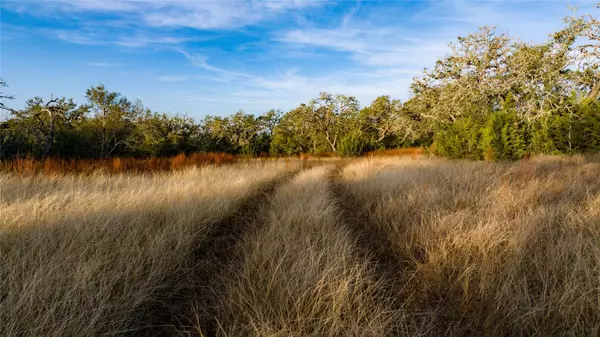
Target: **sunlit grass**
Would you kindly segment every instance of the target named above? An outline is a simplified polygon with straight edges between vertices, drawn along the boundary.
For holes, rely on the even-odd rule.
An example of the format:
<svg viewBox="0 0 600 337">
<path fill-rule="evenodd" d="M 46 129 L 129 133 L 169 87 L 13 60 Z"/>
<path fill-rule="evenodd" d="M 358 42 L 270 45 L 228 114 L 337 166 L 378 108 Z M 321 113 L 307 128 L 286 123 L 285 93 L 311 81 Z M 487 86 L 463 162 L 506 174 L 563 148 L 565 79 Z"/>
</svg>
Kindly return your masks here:
<svg viewBox="0 0 600 337">
<path fill-rule="evenodd" d="M 157 333 L 172 332 L 229 335 L 317 335 L 321 336 L 374 335 L 594 335 L 600 333 L 600 160 L 590 157 L 538 157 L 515 163 L 453 161 L 426 157 L 415 151 L 390 156 L 359 159 L 256 159 L 223 166 L 185 167 L 186 156 L 170 161 L 164 172 L 138 174 L 96 171 L 85 174 L 40 175 L 0 173 L 0 335 L 90 335 L 141 332 Z M 229 251 L 196 253 L 199 247 L 218 247 L 231 230 L 234 247 Z M 275 181 L 282 182 L 267 194 L 256 192 Z M 258 211 L 238 212 L 249 199 Z M 159 316 L 172 309 L 175 318 L 167 322 Z M 301 169 L 301 173 L 287 181 L 279 178 Z M 209 235 L 218 226 L 223 226 L 219 238 Z M 167 331 L 157 323 L 171 324 Z M 194 291 L 191 287 L 212 287 Z"/>
</svg>

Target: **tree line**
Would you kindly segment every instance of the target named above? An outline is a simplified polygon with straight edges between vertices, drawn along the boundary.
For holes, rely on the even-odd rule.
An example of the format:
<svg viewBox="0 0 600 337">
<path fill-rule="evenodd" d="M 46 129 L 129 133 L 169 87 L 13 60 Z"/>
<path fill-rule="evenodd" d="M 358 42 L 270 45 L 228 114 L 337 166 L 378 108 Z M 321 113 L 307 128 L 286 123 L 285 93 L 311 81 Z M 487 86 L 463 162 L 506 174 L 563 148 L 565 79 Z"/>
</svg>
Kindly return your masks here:
<svg viewBox="0 0 600 337">
<path fill-rule="evenodd" d="M 133 102 L 101 85 L 86 90 L 86 104 L 78 105 L 66 97 L 34 98 L 28 100 L 22 109 L 9 109 L 10 96 L 0 91 L 0 108 L 9 111 L 8 119 L 0 122 L 0 158 L 13 158 L 17 156 L 85 158 L 172 156 L 181 153 L 206 152 L 222 152 L 247 155 L 288 155 L 329 152 L 346 156 L 355 156 L 371 151 L 403 147 L 424 146 L 441 155 L 453 158 L 486 159 L 519 159 L 530 154 L 600 152 L 600 23 L 593 14 L 565 18 L 563 28 L 549 36 L 547 41 L 537 44 L 515 40 L 486 26 L 449 44 L 451 52 L 413 80 L 410 98 L 403 102 L 383 95 L 364 108 L 355 97 L 322 93 L 316 98 L 289 111 L 271 110 L 258 116 L 241 111 L 226 117 L 208 116 L 198 122 L 183 115 L 171 115 L 152 111 L 139 101 Z M 0 87 L 6 87 L 6 83 L 0 81 Z"/>
</svg>

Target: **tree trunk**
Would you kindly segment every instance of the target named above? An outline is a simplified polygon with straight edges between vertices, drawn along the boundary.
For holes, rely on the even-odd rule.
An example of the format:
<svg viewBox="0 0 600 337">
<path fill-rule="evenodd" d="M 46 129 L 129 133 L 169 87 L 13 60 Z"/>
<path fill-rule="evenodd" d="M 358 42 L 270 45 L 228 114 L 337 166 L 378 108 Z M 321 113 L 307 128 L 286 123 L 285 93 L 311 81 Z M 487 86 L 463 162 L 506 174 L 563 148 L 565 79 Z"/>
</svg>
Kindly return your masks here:
<svg viewBox="0 0 600 337">
<path fill-rule="evenodd" d="M 382 128 L 378 128 L 379 136 L 377 140 L 375 141 L 378 143 L 382 142 L 385 138 L 387 133 L 387 129 Z"/>
<path fill-rule="evenodd" d="M 336 148 L 336 144 L 337 136 L 334 138 L 333 143 L 330 139 L 330 135 L 328 131 L 326 131 L 326 139 L 329 144 L 331 148 L 333 153 L 337 153 Z"/>
<path fill-rule="evenodd" d="M 600 81 L 597 81 L 593 86 L 589 93 L 588 92 L 587 98 L 593 100 L 600 94 Z"/>
</svg>

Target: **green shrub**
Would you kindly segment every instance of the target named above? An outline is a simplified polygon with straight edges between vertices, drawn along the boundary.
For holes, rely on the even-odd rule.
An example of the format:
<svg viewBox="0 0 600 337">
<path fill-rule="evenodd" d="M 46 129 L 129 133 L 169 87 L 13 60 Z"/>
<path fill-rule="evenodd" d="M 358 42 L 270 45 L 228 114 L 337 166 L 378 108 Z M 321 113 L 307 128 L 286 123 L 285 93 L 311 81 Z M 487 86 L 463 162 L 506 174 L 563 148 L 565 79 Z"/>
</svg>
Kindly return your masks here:
<svg viewBox="0 0 600 337">
<path fill-rule="evenodd" d="M 277 129 L 273 135 L 269 146 L 269 150 L 270 154 L 275 156 L 282 155 L 293 155 L 310 151 L 310 141 L 307 137 L 303 137 L 300 135 L 294 135 Z"/>
<path fill-rule="evenodd" d="M 600 151 L 600 101 L 594 101 L 589 103 L 585 102 L 581 105 L 578 112 L 580 117 L 577 124 L 578 134 L 579 138 L 577 141 L 577 145 L 580 152 L 596 152 Z"/>
<path fill-rule="evenodd" d="M 531 128 L 530 123 L 518 116 L 514 110 L 510 109 L 507 111 L 499 111 L 494 113 L 487 122 L 485 127 L 482 131 L 482 135 L 481 146 L 486 160 L 517 160 L 522 158 L 531 151 Z"/>
<path fill-rule="evenodd" d="M 569 153 L 592 152 L 600 151 L 600 102 L 596 101 L 588 102 L 584 102 L 580 104 L 566 107 L 549 115 L 540 123 L 542 127 L 536 131 L 535 144 L 536 149 L 543 149 L 545 153 Z"/>
<path fill-rule="evenodd" d="M 483 158 L 483 152 L 480 146 L 482 135 L 482 125 L 472 117 L 466 117 L 455 121 L 438 132 L 435 137 L 436 152 L 439 155 L 457 159 L 474 159 L 478 160 Z"/>
<path fill-rule="evenodd" d="M 373 146 L 371 141 L 362 136 L 357 132 L 350 132 L 342 137 L 339 141 L 337 147 L 337 151 L 338 155 L 345 156 L 360 156 L 373 149 Z"/>
</svg>

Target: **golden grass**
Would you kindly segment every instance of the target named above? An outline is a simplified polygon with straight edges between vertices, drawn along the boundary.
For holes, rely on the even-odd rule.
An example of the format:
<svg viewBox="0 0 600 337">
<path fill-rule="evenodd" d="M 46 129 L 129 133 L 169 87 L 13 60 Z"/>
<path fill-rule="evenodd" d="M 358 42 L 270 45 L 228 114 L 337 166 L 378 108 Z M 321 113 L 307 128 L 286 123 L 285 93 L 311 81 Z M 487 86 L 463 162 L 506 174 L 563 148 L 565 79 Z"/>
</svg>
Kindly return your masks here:
<svg viewBox="0 0 600 337">
<path fill-rule="evenodd" d="M 369 152 L 365 155 L 368 157 L 401 157 L 410 156 L 413 160 L 422 157 L 425 153 L 425 149 L 421 147 L 409 147 L 407 148 L 400 148 L 384 150 L 380 150 Z"/>
<path fill-rule="evenodd" d="M 275 163 L 266 165 L 243 165 L 227 167 L 208 167 L 161 175 L 116 175 L 70 176 L 58 178 L 28 177 L 0 175 L 0 335 L 74 335 L 78 336 L 137 331 L 148 321 L 146 309 L 156 305 L 178 286 L 175 278 L 190 268 L 188 255 L 211 229 L 211 225 L 234 210 L 242 199 L 250 195 L 259 185 L 274 179 L 285 170 L 282 165 Z"/>
<path fill-rule="evenodd" d="M 408 156 L 351 160 L 256 160 L 220 167 L 211 166 L 150 175 L 103 174 L 52 176 L 0 175 L 0 335 L 82 335 L 144 333 L 184 333 L 233 336 L 460 335 L 593 335 L 600 334 L 600 160 L 581 157 L 539 157 L 516 163 L 466 162 Z M 264 196 L 256 192 L 299 166 L 305 170 Z M 232 251 L 217 250 L 213 255 L 198 248 L 216 247 L 233 239 Z M 177 319 L 164 319 L 164 311 L 170 312 Z M 256 207 L 244 208 L 248 200 Z M 216 237 L 213 230 L 224 226 Z"/>
<path fill-rule="evenodd" d="M 240 247 L 242 262 L 222 277 L 227 284 L 227 293 L 221 298 L 222 312 L 219 318 L 221 329 L 220 334 L 235 336 L 259 335 L 264 336 L 303 336 L 307 335 L 326 336 L 377 336 L 385 334 L 393 314 L 386 307 L 385 300 L 377 297 L 378 284 L 373 278 L 371 266 L 355 254 L 356 248 L 351 234 L 340 225 L 341 220 L 330 190 L 328 176 L 333 167 L 325 166 L 303 172 L 290 183 L 280 188 L 270 199 L 263 215 L 264 224 L 261 230 L 247 237 Z"/>
<path fill-rule="evenodd" d="M 568 158 L 540 158 L 513 164 L 436 161 L 398 161 L 366 160 L 346 168 L 344 174 L 347 189 L 363 212 L 368 212 L 370 219 L 368 226 L 386 233 L 396 255 L 403 263 L 405 268 L 396 281 L 405 284 L 399 293 L 389 295 L 403 299 L 403 314 L 421 313 L 421 319 L 411 322 L 410 334 L 527 334 L 550 335 L 580 334 L 593 335 L 600 332 L 600 164 L 585 161 L 583 157 Z"/>
</svg>

